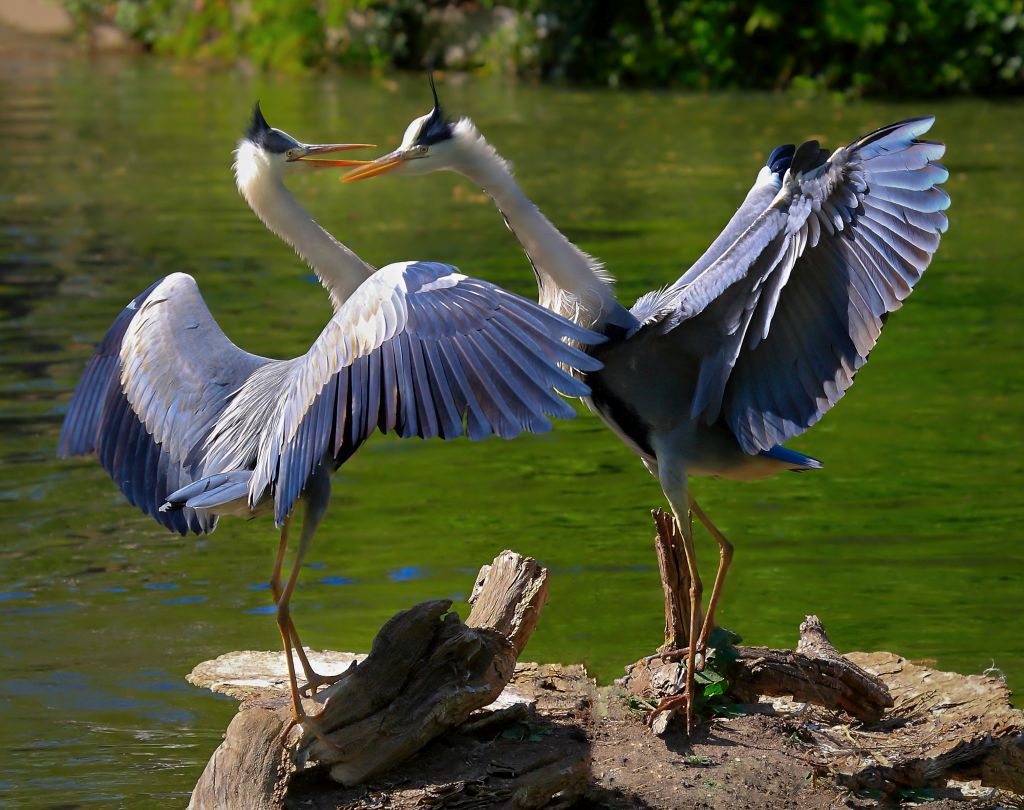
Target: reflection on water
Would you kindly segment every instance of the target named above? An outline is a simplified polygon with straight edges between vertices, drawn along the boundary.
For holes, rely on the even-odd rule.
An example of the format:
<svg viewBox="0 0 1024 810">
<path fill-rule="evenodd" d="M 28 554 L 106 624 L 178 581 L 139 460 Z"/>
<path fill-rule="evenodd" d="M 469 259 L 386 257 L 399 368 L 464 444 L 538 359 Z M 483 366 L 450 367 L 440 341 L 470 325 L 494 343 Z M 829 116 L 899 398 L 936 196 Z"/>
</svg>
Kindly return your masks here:
<svg viewBox="0 0 1024 810">
<path fill-rule="evenodd" d="M 0 43 L 0 139 L 8 149 L 0 185 L 0 500 L 6 531 L 0 551 L 0 708 L 4 746 L 31 756 L 5 757 L 0 767 L 0 803 L 181 806 L 233 710 L 233 703 L 187 687 L 182 677 L 197 662 L 232 649 L 278 646 L 266 582 L 277 542 L 270 521 L 228 521 L 209 539 L 170 535 L 128 506 L 94 461 L 53 460 L 63 408 L 85 360 L 120 306 L 157 277 L 178 270 L 194 274 L 224 331 L 250 351 L 279 357 L 304 351 L 330 314 L 326 298 L 288 248 L 266 233 L 237 196 L 229 171 L 231 149 L 257 97 L 271 121 L 307 141 L 397 142 L 408 120 L 430 104 L 422 81 L 334 77 L 299 81 L 210 72 L 158 61 L 106 62 L 27 51 Z M 842 404 L 795 446 L 826 461 L 825 471 L 755 484 L 696 481 L 704 506 L 738 547 L 720 618 L 752 643 L 791 644 L 804 613 L 818 612 L 841 648 L 892 649 L 967 672 L 1000 666 L 1014 687 L 1024 686 L 1022 555 L 1020 541 L 1021 371 L 1012 357 L 1021 347 L 1019 197 L 1024 109 L 965 101 L 927 105 L 940 116 L 934 134 L 949 143 L 951 228 L 936 261 Z M 466 599 L 477 567 L 507 546 L 538 557 L 553 571 L 550 602 L 527 658 L 587 662 L 605 681 L 660 642 L 662 616 L 647 510 L 662 503 L 657 483 L 597 420 L 585 414 L 550 435 L 505 443 L 371 441 L 335 480 L 335 497 L 293 602 L 304 640 L 315 646 L 365 651 L 377 626 L 397 610 L 426 598 Z M 778 143 L 815 135 L 832 145 L 922 109 L 918 104 L 835 105 L 769 97 L 586 92 L 475 80 L 443 87 L 449 109 L 469 114 L 515 164 L 526 189 L 567 233 L 617 272 L 623 301 L 674 278 L 707 244 L 738 203 L 768 151 Z M 295 181 L 296 193 L 315 215 L 370 262 L 439 258 L 529 295 L 534 282 L 525 261 L 486 198 L 452 175 L 345 185 L 323 175 Z M 715 563 L 714 545 L 701 539 L 704 562 Z"/>
</svg>

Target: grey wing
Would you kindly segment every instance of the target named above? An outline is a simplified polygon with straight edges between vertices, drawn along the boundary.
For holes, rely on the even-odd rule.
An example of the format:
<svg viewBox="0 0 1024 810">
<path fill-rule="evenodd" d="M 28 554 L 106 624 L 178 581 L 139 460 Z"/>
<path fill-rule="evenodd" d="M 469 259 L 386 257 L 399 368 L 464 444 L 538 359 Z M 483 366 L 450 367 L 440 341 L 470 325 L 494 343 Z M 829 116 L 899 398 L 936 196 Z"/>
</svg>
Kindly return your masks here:
<svg viewBox="0 0 1024 810">
<path fill-rule="evenodd" d="M 139 295 L 120 313 L 88 364 L 69 405 L 57 451 L 62 456 L 96 453 L 103 466 L 131 503 L 173 531 L 203 533 L 213 530 L 217 518 L 204 510 L 159 511 L 167 495 L 199 478 L 200 470 L 186 458 L 201 441 L 237 386 L 256 368 L 269 361 L 239 350 L 222 332 L 203 301 L 193 278 L 180 272 L 164 278 Z"/>
<path fill-rule="evenodd" d="M 631 309 L 639 324 L 643 324 L 655 319 L 677 300 L 680 292 L 693 279 L 709 267 L 755 220 L 771 203 L 782 187 L 783 178 L 795 152 L 794 144 L 785 144 L 775 148 L 760 171 L 754 184 L 737 210 L 721 233 L 694 264 L 674 283 L 663 289 L 653 291 L 640 297 Z"/>
<path fill-rule="evenodd" d="M 945 152 L 942 144 L 917 140 L 935 121 L 930 117 L 900 122 L 878 130 L 829 155 L 815 142 L 804 143 L 793 155 L 777 195 L 738 237 L 713 260 L 680 278 L 657 326 L 700 357 L 700 369 L 690 415 L 712 421 L 723 415 L 745 452 L 765 451 L 808 429 L 842 397 L 878 339 L 887 314 L 899 308 L 929 264 L 947 224 L 948 195 L 938 187 L 949 175 L 936 161 Z"/>
<path fill-rule="evenodd" d="M 274 489 L 276 522 L 283 522 L 315 467 L 329 459 L 338 466 L 376 429 L 409 437 L 452 439 L 465 433 L 475 440 L 494 433 L 504 438 L 551 429 L 549 415 L 569 419 L 576 412 L 557 395 L 585 396 L 590 389 L 562 367 L 582 372 L 596 371 L 602 364 L 563 341 L 563 337 L 579 344 L 597 344 L 605 339 L 493 284 L 464 276 L 449 266 L 428 261 L 386 266 L 366 281 L 337 313 L 302 361 L 291 368 L 287 402 L 263 441 L 250 490 L 250 503 L 258 501 L 268 487 Z"/>
</svg>

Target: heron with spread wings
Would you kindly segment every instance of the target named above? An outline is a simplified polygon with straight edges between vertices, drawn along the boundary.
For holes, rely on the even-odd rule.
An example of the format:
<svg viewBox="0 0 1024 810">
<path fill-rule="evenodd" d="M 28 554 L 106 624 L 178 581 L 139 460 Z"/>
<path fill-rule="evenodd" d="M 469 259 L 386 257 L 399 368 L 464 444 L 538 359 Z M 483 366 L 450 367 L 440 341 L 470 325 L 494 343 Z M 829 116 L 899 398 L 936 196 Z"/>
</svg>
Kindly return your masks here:
<svg viewBox="0 0 1024 810">
<path fill-rule="evenodd" d="M 434 109 L 411 122 L 398 149 L 350 172 L 343 179 L 353 181 L 385 174 L 420 175 L 445 169 L 465 176 L 491 197 L 527 255 L 535 273 L 541 305 L 609 338 L 587 350 L 605 366 L 583 377 L 592 390 L 586 402 L 657 477 L 676 517 L 691 579 L 691 619 L 686 688 L 680 698 L 662 703 L 663 710 L 685 702 L 688 730 L 692 722 L 693 672 L 705 648 L 734 548 L 694 500 L 687 481 L 692 474 L 746 480 L 822 467 L 820 462 L 782 445 L 807 430 L 842 398 L 874 346 L 889 313 L 899 308 L 931 261 L 947 224 L 948 195 L 939 186 L 949 175 L 939 163 L 945 146 L 919 138 L 934 124 L 930 116 L 889 124 L 830 153 L 814 141 L 775 148 L 737 212 L 703 255 L 673 283 L 643 296 L 628 310 L 614 296 L 611 277 L 598 262 L 564 237 L 518 187 L 509 167 L 468 118 L 450 122 L 445 116 L 434 90 Z M 688 514 L 693 513 L 719 544 L 720 560 L 703 623 L 700 618 L 701 589 Z"/>
<path fill-rule="evenodd" d="M 362 163 L 319 157 L 359 146 L 346 144 L 308 145 L 268 125 L 257 104 L 249 130 L 237 146 L 234 168 L 238 190 L 259 218 L 309 264 L 330 295 L 335 313 L 306 354 L 286 361 L 256 356 L 235 346 L 216 323 L 191 276 L 176 272 L 148 287 L 119 314 L 86 367 L 68 407 L 59 442 L 61 457 L 94 453 L 130 502 L 172 531 L 201 534 L 213 531 L 220 516 L 272 512 L 281 535 L 271 582 L 288 667 L 294 716 L 317 730 L 303 710 L 291 652 L 298 654 L 310 692 L 331 681 L 312 670 L 290 615 L 289 604 L 305 554 L 328 505 L 331 475 L 377 430 L 403 437 L 480 439 L 493 434 L 506 439 L 552 429 L 550 417 L 571 418 L 575 411 L 558 394 L 581 396 L 590 391 L 576 375 L 596 371 L 601 362 L 572 346 L 599 343 L 604 338 L 496 285 L 464 275 L 450 265 L 426 261 L 394 263 L 375 270 L 319 226 L 283 185 L 285 176 L 298 171 Z M 290 524 L 298 500 L 304 501 L 304 517 L 290 575 L 281 582 Z"/>
</svg>

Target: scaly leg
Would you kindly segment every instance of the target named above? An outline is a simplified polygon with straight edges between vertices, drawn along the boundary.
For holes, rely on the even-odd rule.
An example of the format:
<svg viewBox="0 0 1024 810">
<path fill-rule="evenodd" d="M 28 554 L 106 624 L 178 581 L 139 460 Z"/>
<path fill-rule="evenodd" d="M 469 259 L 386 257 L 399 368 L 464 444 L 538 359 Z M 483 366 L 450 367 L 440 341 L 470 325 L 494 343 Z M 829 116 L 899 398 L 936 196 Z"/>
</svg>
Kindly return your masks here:
<svg viewBox="0 0 1024 810">
<path fill-rule="evenodd" d="M 720 597 L 725 577 L 733 557 L 733 546 L 709 519 L 691 495 L 689 499 L 690 508 L 693 513 L 712 535 L 718 543 L 720 551 L 720 561 L 709 600 L 708 606 L 703 625 L 697 644 L 697 650 L 703 657 L 709 636 L 714 627 L 714 615 L 717 603 Z"/>
<path fill-rule="evenodd" d="M 659 478 L 664 492 L 671 505 L 682 540 L 685 558 L 690 576 L 690 619 L 684 688 L 683 694 L 663 699 L 651 714 L 650 721 L 662 712 L 673 710 L 681 704 L 685 704 L 685 715 L 687 734 L 693 730 L 693 715 L 695 659 L 697 650 L 696 641 L 700 628 L 702 585 L 697 567 L 695 548 L 693 542 L 692 523 L 689 518 L 687 477 L 684 471 L 669 463 L 659 463 Z"/>
<path fill-rule="evenodd" d="M 330 676 L 321 675 L 314 670 L 305 653 L 304 648 L 293 621 L 289 618 L 289 635 L 292 642 L 292 647 L 298 656 L 307 682 L 299 688 L 300 695 L 312 697 L 318 687 L 330 685 L 340 680 L 350 672 L 350 668 L 339 674 Z M 279 602 L 282 594 L 281 573 L 286 550 L 289 530 L 292 514 L 288 515 L 282 528 L 280 543 L 272 576 L 269 585 L 276 606 Z"/>
<path fill-rule="evenodd" d="M 290 615 L 290 601 L 297 583 L 303 559 L 318 526 L 326 510 L 330 495 L 330 479 L 326 468 L 322 464 L 313 474 L 307 483 L 304 495 L 305 509 L 303 524 L 292 570 L 278 600 L 277 609 L 277 623 L 284 646 L 293 710 L 293 722 L 283 731 L 282 740 L 286 737 L 294 723 L 300 723 L 328 746 L 337 748 L 315 722 L 316 716 L 311 717 L 306 714 L 301 702 L 292 654 L 292 634 L 294 627 Z M 275 565 L 275 573 L 280 577 L 280 569 Z"/>
<path fill-rule="evenodd" d="M 293 513 L 290 513 L 286 518 L 281 530 L 279 546 L 271 579 L 269 585 L 275 606 L 280 602 L 282 591 L 281 574 L 287 547 L 290 526 Z M 302 644 L 292 621 L 290 622 L 289 634 L 294 646 L 301 650 Z"/>
</svg>

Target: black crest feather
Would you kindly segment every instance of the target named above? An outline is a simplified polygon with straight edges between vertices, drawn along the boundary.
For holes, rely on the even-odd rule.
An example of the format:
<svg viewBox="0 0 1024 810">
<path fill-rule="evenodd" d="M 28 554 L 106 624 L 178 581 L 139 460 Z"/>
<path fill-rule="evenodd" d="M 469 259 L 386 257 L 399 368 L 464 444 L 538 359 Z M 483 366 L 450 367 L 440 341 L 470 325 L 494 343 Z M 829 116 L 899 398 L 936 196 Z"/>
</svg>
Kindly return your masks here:
<svg viewBox="0 0 1024 810">
<path fill-rule="evenodd" d="M 290 136 L 270 126 L 263 115 L 258 100 L 254 106 L 251 122 L 245 134 L 247 139 L 256 145 L 269 152 L 281 154 L 298 145 L 297 141 Z"/>
<path fill-rule="evenodd" d="M 262 142 L 262 139 L 272 130 L 262 113 L 259 101 L 254 104 L 251 122 L 246 133 L 247 138 L 258 144 Z"/>
<path fill-rule="evenodd" d="M 439 100 L 432 72 L 428 72 L 428 79 L 434 102 L 433 108 L 429 116 L 422 126 L 414 144 L 428 146 L 451 138 L 453 134 L 453 127 L 451 122 L 446 119 L 443 109 Z"/>
</svg>

